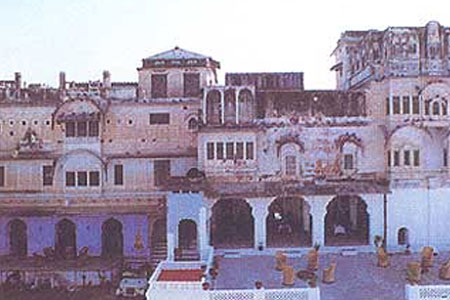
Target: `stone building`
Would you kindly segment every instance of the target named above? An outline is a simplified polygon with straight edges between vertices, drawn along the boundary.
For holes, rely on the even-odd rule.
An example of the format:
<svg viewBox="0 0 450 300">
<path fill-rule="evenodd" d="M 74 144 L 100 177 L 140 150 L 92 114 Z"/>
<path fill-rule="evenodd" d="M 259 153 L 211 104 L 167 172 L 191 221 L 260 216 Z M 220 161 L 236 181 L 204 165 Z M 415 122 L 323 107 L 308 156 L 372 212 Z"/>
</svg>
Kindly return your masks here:
<svg viewBox="0 0 450 300">
<path fill-rule="evenodd" d="M 147 260 L 180 259 L 203 257 L 209 244 L 219 251 L 231 248 L 246 252 L 293 248 L 301 250 L 319 242 L 329 252 L 352 246 L 361 251 L 373 251 L 375 235 L 384 237 L 389 249 L 402 249 L 409 243 L 414 251 L 425 245 L 449 250 L 450 240 L 446 235 L 449 186 L 448 158 L 450 70 L 450 30 L 432 21 L 424 27 L 390 27 L 383 31 L 347 31 L 343 33 L 334 52 L 337 90 L 304 90 L 303 73 L 226 73 L 224 86 L 218 85 L 217 72 L 221 65 L 210 57 L 177 48 L 143 59 L 138 71 L 139 81 L 135 83 L 114 83 L 106 70 L 102 79 L 84 83 L 68 82 L 64 73 L 60 74 L 58 89 L 34 85 L 23 86 L 19 72 L 13 80 L 0 82 L 0 255 L 19 257 L 41 255 L 50 248 L 58 258 L 69 260 L 87 248 L 90 256 Z"/>
</svg>

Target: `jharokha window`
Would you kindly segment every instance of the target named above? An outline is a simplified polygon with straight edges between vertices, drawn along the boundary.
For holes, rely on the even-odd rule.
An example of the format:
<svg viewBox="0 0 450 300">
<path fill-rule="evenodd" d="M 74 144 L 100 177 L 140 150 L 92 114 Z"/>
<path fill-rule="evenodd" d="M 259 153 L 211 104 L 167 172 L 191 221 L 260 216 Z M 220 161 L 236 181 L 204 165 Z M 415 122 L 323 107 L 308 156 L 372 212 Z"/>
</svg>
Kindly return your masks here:
<svg viewBox="0 0 450 300">
<path fill-rule="evenodd" d="M 65 133 L 66 137 L 98 137 L 99 135 L 99 122 L 96 120 L 92 121 L 79 121 L 75 122 L 73 121 L 69 121 L 65 123 Z"/>
<path fill-rule="evenodd" d="M 153 74 L 151 77 L 151 94 L 152 98 L 166 98 L 167 96 L 167 75 L 163 74 Z"/>
</svg>

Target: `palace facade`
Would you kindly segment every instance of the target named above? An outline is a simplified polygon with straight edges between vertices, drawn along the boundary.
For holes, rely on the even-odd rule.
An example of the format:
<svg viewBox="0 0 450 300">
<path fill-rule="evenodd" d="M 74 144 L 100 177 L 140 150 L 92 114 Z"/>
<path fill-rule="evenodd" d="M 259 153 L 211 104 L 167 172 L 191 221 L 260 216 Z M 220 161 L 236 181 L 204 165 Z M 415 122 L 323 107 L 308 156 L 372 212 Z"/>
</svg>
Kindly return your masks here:
<svg viewBox="0 0 450 300">
<path fill-rule="evenodd" d="M 7 257 L 51 256 L 69 261 L 80 255 L 156 262 L 162 259 L 193 259 L 204 256 L 209 244 L 217 248 L 251 252 L 282 248 L 303 249 L 318 243 L 330 251 L 351 247 L 364 251 L 374 250 L 373 239 L 384 236 L 388 249 L 403 249 L 409 244 L 414 251 L 428 244 L 442 250 L 450 248 L 446 228 L 450 223 L 450 182 L 448 160 L 450 125 L 450 29 L 430 21 L 425 27 L 390 27 L 382 31 L 347 31 L 342 34 L 334 53 L 337 90 L 304 90 L 303 73 L 226 73 L 224 85 L 218 85 L 217 72 L 221 64 L 210 57 L 177 48 L 143 59 L 137 83 L 111 82 L 111 73 L 104 71 L 102 79 L 83 83 L 67 81 L 64 73 L 60 73 L 58 89 L 35 84 L 24 86 L 19 72 L 13 80 L 0 81 L 0 255 Z"/>
</svg>

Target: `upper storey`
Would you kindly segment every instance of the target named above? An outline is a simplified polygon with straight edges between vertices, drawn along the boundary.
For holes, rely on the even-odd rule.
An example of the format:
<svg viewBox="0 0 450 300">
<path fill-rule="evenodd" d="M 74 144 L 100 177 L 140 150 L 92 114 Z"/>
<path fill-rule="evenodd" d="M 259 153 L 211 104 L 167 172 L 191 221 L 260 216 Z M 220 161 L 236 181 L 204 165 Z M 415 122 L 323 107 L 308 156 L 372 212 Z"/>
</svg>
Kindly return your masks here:
<svg viewBox="0 0 450 300">
<path fill-rule="evenodd" d="M 337 46 L 333 53 L 336 59 L 336 63 L 332 68 L 336 73 L 337 89 L 344 90 L 360 86 L 364 83 L 371 80 L 380 80 L 386 77 L 433 76 L 450 76 L 450 28 L 444 27 L 437 22 L 431 21 L 424 27 L 390 27 L 383 31 L 374 30 L 362 31 L 347 31 L 342 34 Z"/>
<path fill-rule="evenodd" d="M 210 57 L 184 50 L 176 46 L 174 49 L 151 56 L 142 60 L 142 67 L 138 68 L 139 80 L 138 97 L 142 99 L 173 98 L 196 98 L 201 96 L 201 90 L 206 86 L 218 83 L 216 70 L 220 68 L 220 64 Z"/>
</svg>

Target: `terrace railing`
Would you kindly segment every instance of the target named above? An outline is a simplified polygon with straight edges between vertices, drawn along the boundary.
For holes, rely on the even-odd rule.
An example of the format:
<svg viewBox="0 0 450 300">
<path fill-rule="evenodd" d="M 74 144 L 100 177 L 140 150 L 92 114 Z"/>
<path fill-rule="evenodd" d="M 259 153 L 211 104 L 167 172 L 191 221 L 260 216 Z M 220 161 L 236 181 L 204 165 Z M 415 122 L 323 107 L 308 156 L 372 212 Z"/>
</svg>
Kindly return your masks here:
<svg viewBox="0 0 450 300">
<path fill-rule="evenodd" d="M 450 299 L 450 285 L 422 285 L 424 286 L 416 285 L 406 285 L 406 289 L 405 292 L 406 296 L 406 300 L 429 300 L 446 299 Z"/>
</svg>

